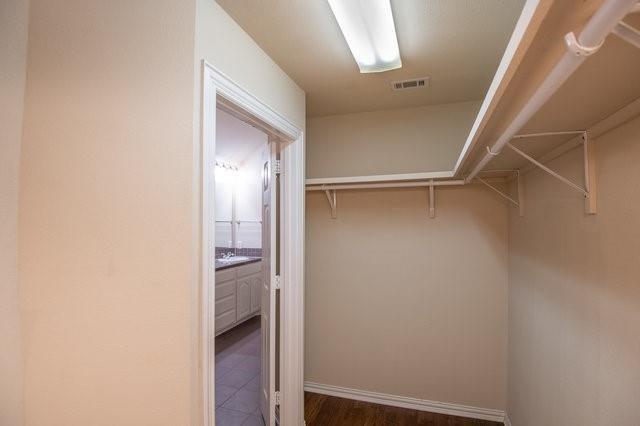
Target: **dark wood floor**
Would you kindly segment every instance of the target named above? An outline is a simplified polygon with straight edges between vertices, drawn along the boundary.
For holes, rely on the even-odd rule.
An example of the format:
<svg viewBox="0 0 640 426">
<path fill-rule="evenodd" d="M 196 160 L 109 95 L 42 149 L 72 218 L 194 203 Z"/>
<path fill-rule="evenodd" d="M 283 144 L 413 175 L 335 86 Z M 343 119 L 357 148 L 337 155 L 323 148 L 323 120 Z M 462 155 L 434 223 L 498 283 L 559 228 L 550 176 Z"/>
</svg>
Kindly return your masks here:
<svg viewBox="0 0 640 426">
<path fill-rule="evenodd" d="M 307 426 L 389 426 L 393 425 L 404 426 L 420 425 L 429 426 L 502 426 L 502 423 L 464 418 L 431 413 L 407 409 L 374 404 L 306 392 L 305 397 L 305 418 Z"/>
</svg>

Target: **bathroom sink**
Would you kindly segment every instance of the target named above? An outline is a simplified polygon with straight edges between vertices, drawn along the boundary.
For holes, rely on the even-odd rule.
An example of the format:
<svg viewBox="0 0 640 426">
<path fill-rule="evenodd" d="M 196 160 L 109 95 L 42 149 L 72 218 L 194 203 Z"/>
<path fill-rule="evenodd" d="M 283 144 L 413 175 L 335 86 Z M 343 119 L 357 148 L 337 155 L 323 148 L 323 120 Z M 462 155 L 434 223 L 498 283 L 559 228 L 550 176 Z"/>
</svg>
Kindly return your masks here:
<svg viewBox="0 0 640 426">
<path fill-rule="evenodd" d="M 249 257 L 245 256 L 233 256 L 231 257 L 225 258 L 221 258 L 215 259 L 218 261 L 224 263 L 232 263 L 245 261 L 250 259 Z"/>
</svg>

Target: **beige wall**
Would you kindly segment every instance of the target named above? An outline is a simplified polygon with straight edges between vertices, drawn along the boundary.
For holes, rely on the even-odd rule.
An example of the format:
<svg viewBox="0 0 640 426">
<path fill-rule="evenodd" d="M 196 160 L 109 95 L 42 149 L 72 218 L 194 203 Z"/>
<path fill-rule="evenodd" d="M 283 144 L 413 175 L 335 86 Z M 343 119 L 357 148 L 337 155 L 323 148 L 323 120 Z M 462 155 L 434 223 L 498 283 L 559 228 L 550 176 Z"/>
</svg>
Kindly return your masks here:
<svg viewBox="0 0 640 426">
<path fill-rule="evenodd" d="M 0 139 L 0 348 L 0 419 L 2 426 L 19 426 L 23 424 L 23 378 L 22 345 L 19 309 L 17 262 L 18 185 L 18 176 L 23 117 L 24 94 L 26 71 L 28 25 L 28 0 L 7 0 L 0 2 L 0 56 L 2 63 L 0 70 Z"/>
<path fill-rule="evenodd" d="M 303 128 L 305 124 L 305 94 L 269 57 L 214 0 L 197 0 L 196 41 L 196 61 L 195 65 L 197 97 L 196 101 L 199 106 L 199 84 L 201 76 L 201 60 L 204 59 L 224 74 L 295 124 Z"/>
<path fill-rule="evenodd" d="M 200 157 L 200 61 L 203 57 L 297 124 L 304 125 L 304 94 L 212 0 L 185 1 L 34 1 L 32 7 L 21 180 L 19 265 L 24 328 L 27 425 L 196 425 L 201 418 L 199 347 L 199 325 Z"/>
<path fill-rule="evenodd" d="M 24 134 L 20 177 L 19 262 L 24 332 L 26 425 L 36 426 L 190 425 L 192 420 L 192 309 L 190 293 L 192 250 L 193 158 L 193 60 L 195 3 L 181 0 L 104 1 L 100 0 L 34 0 L 31 5 L 28 78 L 25 99 Z"/>
<path fill-rule="evenodd" d="M 598 215 L 584 216 L 583 202 L 579 194 L 547 175 L 537 171 L 526 175 L 527 212 L 523 219 L 512 215 L 510 227 L 509 369 L 509 393 L 508 412 L 514 426 L 560 425 L 565 426 L 635 426 L 640 424 L 640 286 L 640 193 L 638 184 L 640 176 L 637 160 L 640 156 L 640 117 L 604 135 L 597 140 L 598 172 Z M 582 166 L 580 150 L 576 150 L 550 163 L 550 167 L 577 181 L 581 180 Z"/>
<path fill-rule="evenodd" d="M 437 189 L 437 218 L 428 219 L 425 189 L 346 191 L 338 192 L 338 218 L 331 219 L 326 197 L 321 191 L 307 194 L 306 289 L 306 381 L 410 397 L 504 410 L 506 385 L 507 249 L 508 215 L 507 206 L 494 194 L 480 187 Z"/>
<path fill-rule="evenodd" d="M 405 109 L 359 113 L 310 118 L 308 125 L 307 178 L 351 176 L 399 173 L 409 173 L 452 170 L 480 106 L 480 102 L 466 102 Z"/>
</svg>

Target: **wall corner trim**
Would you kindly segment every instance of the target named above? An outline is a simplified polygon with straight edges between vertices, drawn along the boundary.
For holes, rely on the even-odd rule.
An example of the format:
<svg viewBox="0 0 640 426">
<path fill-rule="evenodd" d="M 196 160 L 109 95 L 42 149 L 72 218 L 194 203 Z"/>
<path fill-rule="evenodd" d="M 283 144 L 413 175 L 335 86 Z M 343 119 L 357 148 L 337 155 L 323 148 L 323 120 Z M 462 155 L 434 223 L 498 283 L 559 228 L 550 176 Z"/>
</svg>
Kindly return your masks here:
<svg viewBox="0 0 640 426">
<path fill-rule="evenodd" d="M 510 425 L 505 416 L 505 412 L 500 410 L 468 406 L 457 404 L 426 400 L 414 398 L 348 388 L 305 381 L 304 386 L 304 390 L 309 392 L 356 400 L 373 403 L 436 413 L 491 421 L 502 422 L 506 425 Z"/>
</svg>

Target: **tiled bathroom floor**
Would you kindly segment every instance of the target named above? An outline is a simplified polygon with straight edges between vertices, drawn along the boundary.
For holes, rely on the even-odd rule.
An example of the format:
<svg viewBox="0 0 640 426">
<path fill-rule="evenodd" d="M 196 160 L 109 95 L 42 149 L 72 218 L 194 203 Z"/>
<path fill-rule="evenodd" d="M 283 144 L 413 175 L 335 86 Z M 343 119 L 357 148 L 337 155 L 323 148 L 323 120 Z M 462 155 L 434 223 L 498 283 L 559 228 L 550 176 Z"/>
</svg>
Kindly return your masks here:
<svg viewBox="0 0 640 426">
<path fill-rule="evenodd" d="M 263 422 L 260 412 L 260 401 L 259 396 L 261 361 L 261 345 L 260 322 L 259 317 L 255 317 L 216 338 L 215 372 L 216 426 L 262 426 Z"/>
</svg>

